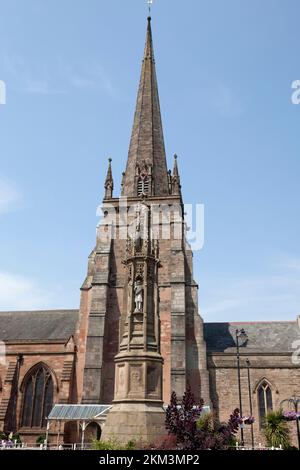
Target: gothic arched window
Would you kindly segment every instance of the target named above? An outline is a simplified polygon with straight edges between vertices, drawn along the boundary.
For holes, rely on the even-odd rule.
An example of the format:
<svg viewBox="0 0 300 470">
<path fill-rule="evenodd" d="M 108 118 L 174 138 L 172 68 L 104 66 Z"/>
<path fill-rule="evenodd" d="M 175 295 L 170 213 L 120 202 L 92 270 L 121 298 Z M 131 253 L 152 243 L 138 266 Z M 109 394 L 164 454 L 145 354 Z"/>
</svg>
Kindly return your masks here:
<svg viewBox="0 0 300 470">
<path fill-rule="evenodd" d="M 53 393 L 54 389 L 52 376 L 48 368 L 44 365 L 40 364 L 33 369 L 25 380 L 23 398 L 22 416 L 21 423 L 22 427 L 33 427 L 42 428 L 46 426 L 46 418 L 49 414 L 53 405 Z"/>
<path fill-rule="evenodd" d="M 261 428 L 264 424 L 264 419 L 268 411 L 272 410 L 273 406 L 272 397 L 272 392 L 271 388 L 269 384 L 265 379 L 259 386 L 257 390 L 258 398 L 258 404 L 259 412 L 260 424 Z"/>
<path fill-rule="evenodd" d="M 149 180 L 148 176 L 143 176 L 145 177 L 140 177 L 138 180 L 137 186 L 137 190 L 138 196 L 142 196 L 144 194 L 148 194 L 149 192 Z"/>
</svg>

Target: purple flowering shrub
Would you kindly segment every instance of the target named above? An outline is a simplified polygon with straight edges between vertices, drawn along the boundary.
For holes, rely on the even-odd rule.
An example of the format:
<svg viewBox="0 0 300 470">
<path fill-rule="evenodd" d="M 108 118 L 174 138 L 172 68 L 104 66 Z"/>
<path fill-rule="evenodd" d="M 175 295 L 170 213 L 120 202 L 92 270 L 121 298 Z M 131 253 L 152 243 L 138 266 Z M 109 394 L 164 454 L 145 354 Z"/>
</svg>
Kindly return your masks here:
<svg viewBox="0 0 300 470">
<path fill-rule="evenodd" d="M 254 424 L 255 420 L 256 419 L 252 416 L 247 416 L 249 417 L 244 417 L 243 422 L 245 423 L 243 424 L 250 425 Z"/>
<path fill-rule="evenodd" d="M 244 422 L 239 413 L 239 409 L 235 409 L 229 418 L 228 422 L 223 424 L 213 421 L 211 417 L 201 417 L 203 409 L 203 399 L 196 405 L 194 396 L 189 386 L 184 395 L 181 403 L 179 405 L 175 391 L 172 393 L 171 402 L 166 411 L 166 428 L 170 435 L 176 436 L 177 448 L 187 450 L 207 450 L 205 449 L 219 450 L 226 449 L 230 446 L 234 445 L 235 441 L 235 437 L 240 425 Z"/>
</svg>

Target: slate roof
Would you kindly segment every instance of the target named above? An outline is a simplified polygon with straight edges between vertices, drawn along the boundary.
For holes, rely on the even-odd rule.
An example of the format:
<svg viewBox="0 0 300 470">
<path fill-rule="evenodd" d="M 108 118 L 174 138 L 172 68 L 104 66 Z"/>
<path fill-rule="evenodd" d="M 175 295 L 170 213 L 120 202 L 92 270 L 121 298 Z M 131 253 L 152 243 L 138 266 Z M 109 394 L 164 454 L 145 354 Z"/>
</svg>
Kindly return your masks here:
<svg viewBox="0 0 300 470">
<path fill-rule="evenodd" d="M 236 329 L 245 328 L 249 339 L 241 345 L 241 353 L 262 352 L 276 352 L 280 353 L 293 352 L 292 343 L 297 340 L 300 340 L 300 330 L 296 321 L 284 322 L 276 322 L 230 323 L 204 323 L 204 335 L 208 352 L 235 352 L 236 348 L 235 341 L 235 333 Z M 0 312 L 0 340 L 6 342 L 11 342 L 66 341 L 75 333 L 76 325 L 78 318 L 79 310 L 48 310 L 46 311 L 32 311 Z"/>
<path fill-rule="evenodd" d="M 41 341 L 62 341 L 67 340 L 75 333 L 76 325 L 78 318 L 78 310 L 56 310 L 48 311 L 28 311 L 6 312 L 0 312 L 0 340 L 6 342 L 25 342 L 30 341 L 34 342 Z"/>
<path fill-rule="evenodd" d="M 236 329 L 244 328 L 248 336 L 248 340 L 241 344 L 241 353 L 262 352 L 273 352 L 284 353 L 294 351 L 291 344 L 296 340 L 300 340 L 300 330 L 296 321 L 280 321 L 276 322 L 230 323 L 204 323 L 204 335 L 206 342 L 208 352 L 236 352 L 235 335 Z"/>
</svg>

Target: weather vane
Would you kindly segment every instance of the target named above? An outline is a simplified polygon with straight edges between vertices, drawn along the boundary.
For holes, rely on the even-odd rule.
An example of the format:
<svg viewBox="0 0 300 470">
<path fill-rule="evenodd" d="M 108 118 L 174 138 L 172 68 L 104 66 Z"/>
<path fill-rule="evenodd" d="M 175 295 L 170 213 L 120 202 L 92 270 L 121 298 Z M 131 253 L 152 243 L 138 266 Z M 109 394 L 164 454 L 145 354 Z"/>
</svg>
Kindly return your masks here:
<svg viewBox="0 0 300 470">
<path fill-rule="evenodd" d="M 147 0 L 147 2 L 149 10 L 149 15 L 151 15 L 151 9 L 153 2 L 153 0 Z"/>
</svg>

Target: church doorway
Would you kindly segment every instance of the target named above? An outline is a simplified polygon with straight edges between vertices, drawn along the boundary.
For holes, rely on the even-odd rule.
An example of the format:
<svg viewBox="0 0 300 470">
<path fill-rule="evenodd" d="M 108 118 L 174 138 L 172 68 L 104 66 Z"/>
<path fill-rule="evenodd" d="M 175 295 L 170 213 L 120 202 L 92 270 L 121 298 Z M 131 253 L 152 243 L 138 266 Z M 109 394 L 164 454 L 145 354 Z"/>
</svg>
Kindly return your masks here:
<svg viewBox="0 0 300 470">
<path fill-rule="evenodd" d="M 67 444 L 72 444 L 77 442 L 78 438 L 78 426 L 77 422 L 71 421 L 67 422 L 66 422 L 64 426 L 64 443 Z"/>
<path fill-rule="evenodd" d="M 102 430 L 100 424 L 96 422 L 93 422 L 89 423 L 85 431 L 85 441 L 86 443 L 90 443 L 94 440 L 100 440 L 101 438 Z"/>
</svg>

